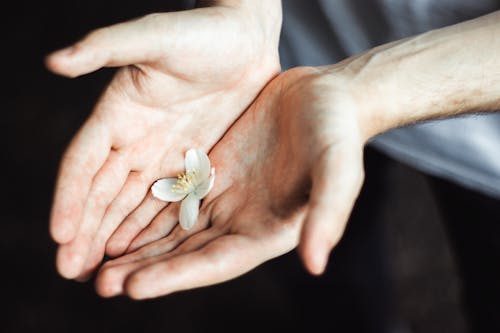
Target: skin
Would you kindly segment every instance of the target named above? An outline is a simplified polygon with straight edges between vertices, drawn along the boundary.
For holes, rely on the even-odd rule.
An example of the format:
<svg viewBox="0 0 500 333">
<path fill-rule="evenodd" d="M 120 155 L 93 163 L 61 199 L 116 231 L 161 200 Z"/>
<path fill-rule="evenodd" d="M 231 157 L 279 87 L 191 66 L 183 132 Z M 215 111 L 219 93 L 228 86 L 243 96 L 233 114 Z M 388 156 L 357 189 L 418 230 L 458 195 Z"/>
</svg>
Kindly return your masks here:
<svg viewBox="0 0 500 333">
<path fill-rule="evenodd" d="M 201 99 L 175 113 L 169 103 L 165 112 L 136 108 L 120 118 L 104 103 L 102 115 L 96 116 L 90 130 L 82 130 L 68 151 L 57 187 L 52 226 L 53 237 L 63 243 L 58 255 L 58 268 L 65 277 L 75 277 L 91 271 L 100 260 L 106 240 L 108 254 L 128 253 L 105 264 L 98 272 L 96 283 L 98 293 L 105 297 L 124 294 L 136 299 L 149 298 L 224 281 L 244 273 L 265 261 L 298 247 L 307 268 L 316 275 L 323 272 L 330 252 L 341 236 L 363 180 L 362 152 L 364 144 L 372 137 L 391 128 L 425 120 L 480 111 L 494 111 L 500 107 L 500 89 L 498 85 L 500 14 L 495 13 L 478 19 L 379 47 L 334 65 L 320 68 L 296 68 L 274 78 L 233 125 L 224 122 L 224 107 L 211 121 L 197 111 Z M 107 160 L 123 147 L 129 147 L 128 158 L 143 163 L 143 169 L 130 166 L 126 172 L 139 170 L 139 175 L 151 167 L 160 168 L 156 178 L 171 176 L 182 170 L 183 152 L 196 145 L 208 150 L 206 138 L 198 138 L 205 132 L 213 134 L 213 126 L 225 123 L 230 129 L 214 147 L 209 155 L 217 171 L 216 185 L 203 202 L 198 223 L 188 232 L 177 226 L 178 205 L 161 206 L 146 195 L 148 186 L 139 186 L 143 191 L 131 209 L 118 209 L 112 224 L 96 217 L 94 201 L 102 208 L 109 204 L 104 198 L 127 197 L 114 194 L 109 184 L 93 190 L 102 179 L 117 183 L 120 163 L 104 163 L 105 177 L 88 171 L 92 184 L 90 192 L 83 186 L 75 187 L 74 176 L 92 168 L 96 153 L 109 133 L 124 133 L 122 139 L 129 145 L 110 144 L 106 152 Z M 71 259 L 88 250 L 84 245 L 92 244 L 90 252 L 94 251 L 96 240 L 100 250 L 85 270 Z M 145 92 L 156 91 L 159 97 L 170 90 L 151 85 Z M 231 94 L 223 90 L 220 96 L 231 101 Z M 174 141 L 176 153 L 165 153 Z M 82 221 L 72 225 L 76 217 L 83 216 Z M 202 120 L 193 130 L 193 121 Z M 72 199 L 72 205 L 60 204 Z M 139 191 L 129 190 L 135 196 Z"/>
<path fill-rule="evenodd" d="M 132 21 L 94 31 L 69 48 L 55 52 L 46 59 L 48 68 L 58 74 L 74 77 L 108 66 L 122 66 L 103 94 L 89 118 L 71 142 L 62 159 L 55 192 L 50 224 L 51 236 L 60 244 L 57 255 L 57 270 L 66 278 L 86 279 L 102 260 L 107 240 L 122 221 L 142 203 L 150 208 L 145 214 L 136 211 L 134 216 L 143 226 L 162 208 L 166 205 L 147 194 L 151 184 L 157 179 L 181 171 L 183 155 L 188 148 L 195 147 L 208 151 L 255 98 L 263 86 L 280 71 L 277 48 L 281 19 L 280 2 L 241 3 L 234 1 L 203 2 L 212 6 L 182 12 L 155 14 Z M 128 245 L 115 243 L 108 246 L 108 254 L 115 255 L 122 253 Z M 257 25 L 252 34 L 246 32 Z"/>
<path fill-rule="evenodd" d="M 294 249 L 299 243 L 302 222 L 306 218 L 313 224 L 320 224 L 327 233 L 314 235 L 316 244 L 333 246 L 342 235 L 350 210 L 362 184 L 363 176 L 361 139 L 355 111 L 347 118 L 343 110 L 339 115 L 332 111 L 332 106 L 338 103 L 340 110 L 350 102 L 322 92 L 325 87 L 315 68 L 299 68 L 281 75 L 270 83 L 251 106 L 210 153 L 210 158 L 217 171 L 215 186 L 202 203 L 199 220 L 194 228 L 186 231 L 177 226 L 165 238 L 164 229 L 170 230 L 177 221 L 178 203 L 172 204 L 161 213 L 151 223 L 130 245 L 137 250 L 105 264 L 98 273 L 96 284 L 98 294 L 107 297 L 125 293 L 135 299 L 155 297 L 180 290 L 203 286 L 224 281 L 242 274 L 263 262 Z M 337 173 L 343 177 L 331 177 Z"/>
<path fill-rule="evenodd" d="M 173 205 L 162 212 L 131 243 L 128 254 L 105 264 L 98 273 L 96 285 L 99 294 L 106 297 L 124 294 L 136 299 L 156 297 L 178 291 L 218 283 L 235 277 L 272 258 L 298 247 L 308 269 L 315 274 L 323 273 L 330 252 L 340 239 L 363 181 L 362 148 L 370 138 L 388 129 L 422 120 L 481 111 L 496 111 L 500 106 L 500 89 L 497 84 L 499 60 L 494 51 L 500 49 L 496 36 L 500 31 L 500 13 L 495 13 L 478 19 L 379 47 L 334 65 L 320 68 L 297 68 L 281 74 L 268 85 L 251 106 L 208 155 L 218 170 L 214 188 L 204 201 L 198 223 L 192 230 L 183 231 L 178 227 L 167 233 L 177 221 L 177 210 Z M 475 48 L 461 47 L 468 42 L 477 43 Z"/>
</svg>

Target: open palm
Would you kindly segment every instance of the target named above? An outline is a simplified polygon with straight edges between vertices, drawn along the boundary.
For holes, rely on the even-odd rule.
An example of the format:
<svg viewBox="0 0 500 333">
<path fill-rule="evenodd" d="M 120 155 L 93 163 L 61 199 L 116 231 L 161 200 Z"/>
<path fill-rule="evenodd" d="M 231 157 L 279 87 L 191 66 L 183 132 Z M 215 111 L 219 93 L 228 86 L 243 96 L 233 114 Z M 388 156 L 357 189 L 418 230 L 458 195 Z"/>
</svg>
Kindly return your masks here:
<svg viewBox="0 0 500 333">
<path fill-rule="evenodd" d="M 276 77 L 210 153 L 210 158 L 217 171 L 215 186 L 202 203 L 197 224 L 191 230 L 184 230 L 178 225 L 179 203 L 171 204 L 160 212 L 146 228 L 142 229 L 135 219 L 126 220 L 110 239 L 108 245 L 129 243 L 128 254 L 108 262 L 99 271 L 96 283 L 98 292 L 105 297 L 124 293 L 134 298 L 154 297 L 185 289 L 209 285 L 233 278 L 272 258 L 288 252 L 297 246 L 301 238 L 302 254 L 311 272 L 320 273 L 323 267 L 314 257 L 317 252 L 328 252 L 339 240 L 363 180 L 362 154 L 363 144 L 355 110 L 348 99 L 335 97 L 334 93 L 324 93 L 334 88 L 326 83 L 317 69 L 297 68 Z M 138 207 L 146 211 L 149 207 Z"/>
<path fill-rule="evenodd" d="M 102 96 L 91 115 L 72 141 L 63 158 L 56 188 L 51 220 L 51 233 L 60 246 L 56 265 L 60 273 L 67 278 L 84 278 L 101 262 L 104 253 L 106 241 L 120 223 L 140 205 L 159 211 L 165 205 L 148 195 L 148 189 L 154 181 L 178 169 L 186 148 L 195 146 L 208 151 L 247 107 L 266 83 L 279 72 L 277 45 L 281 17 L 279 11 L 276 17 L 265 17 L 266 21 L 256 34 L 245 33 L 256 18 L 231 7 L 210 7 L 181 12 L 149 15 L 140 19 L 97 30 L 70 48 L 56 52 L 47 59 L 48 66 L 53 72 L 72 77 L 78 76 L 106 66 L 122 66 Z M 136 212 L 145 222 L 154 217 Z"/>
</svg>

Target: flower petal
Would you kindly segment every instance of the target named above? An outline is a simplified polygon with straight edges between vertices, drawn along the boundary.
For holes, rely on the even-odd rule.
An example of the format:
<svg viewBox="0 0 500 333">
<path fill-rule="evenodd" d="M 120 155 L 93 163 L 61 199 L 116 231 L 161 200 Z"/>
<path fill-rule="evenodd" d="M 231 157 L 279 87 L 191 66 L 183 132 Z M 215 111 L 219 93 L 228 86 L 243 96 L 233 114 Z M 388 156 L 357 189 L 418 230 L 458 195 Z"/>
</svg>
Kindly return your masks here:
<svg viewBox="0 0 500 333">
<path fill-rule="evenodd" d="M 164 178 L 159 180 L 158 180 L 152 185 L 151 190 L 154 197 L 163 201 L 174 202 L 182 200 L 186 195 L 186 193 L 177 193 L 172 190 L 172 186 L 177 183 L 177 178 Z"/>
<path fill-rule="evenodd" d="M 196 222 L 198 217 L 200 200 L 192 192 L 181 202 L 180 213 L 179 221 L 182 228 L 186 230 L 190 229 Z"/>
<path fill-rule="evenodd" d="M 212 169 L 212 174 L 209 178 L 204 181 L 195 189 L 194 193 L 197 198 L 201 200 L 202 199 L 207 195 L 212 188 L 214 184 L 215 174 L 215 169 Z"/>
<path fill-rule="evenodd" d="M 210 167 L 211 169 L 210 161 L 206 153 L 198 149 L 190 149 L 186 152 L 185 159 L 185 168 L 188 173 L 194 171 L 199 172 L 199 180 L 202 181 L 208 178 L 210 174 Z"/>
</svg>

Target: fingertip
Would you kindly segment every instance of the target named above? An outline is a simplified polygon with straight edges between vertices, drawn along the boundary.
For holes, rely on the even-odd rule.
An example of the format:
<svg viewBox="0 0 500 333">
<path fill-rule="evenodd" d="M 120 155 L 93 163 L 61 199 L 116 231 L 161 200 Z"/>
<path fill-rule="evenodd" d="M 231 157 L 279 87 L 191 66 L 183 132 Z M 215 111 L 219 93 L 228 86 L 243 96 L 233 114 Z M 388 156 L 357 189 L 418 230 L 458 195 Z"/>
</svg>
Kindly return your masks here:
<svg viewBox="0 0 500 333">
<path fill-rule="evenodd" d="M 104 252 L 103 246 L 98 243 L 99 242 L 94 242 L 94 244 L 91 251 L 87 258 L 80 274 L 75 280 L 79 282 L 86 282 L 91 279 L 99 266 L 103 262 Z"/>
<path fill-rule="evenodd" d="M 84 258 L 80 255 L 72 252 L 68 246 L 63 246 L 59 247 L 57 254 L 56 261 L 56 266 L 57 270 L 62 277 L 66 279 L 74 279 L 78 277 L 81 273 L 84 262 Z"/>
<path fill-rule="evenodd" d="M 128 278 L 125 282 L 125 284 L 124 289 L 126 294 L 131 298 L 135 300 L 140 300 L 148 298 L 146 294 L 147 294 L 142 286 L 141 281 L 140 275 L 138 274 L 134 274 Z"/>
<path fill-rule="evenodd" d="M 306 269 L 310 274 L 318 276 L 324 273 L 328 259 L 328 250 L 322 250 L 316 246 L 316 247 L 309 246 L 307 243 L 299 248 L 299 252 L 304 265 Z"/>
<path fill-rule="evenodd" d="M 72 222 L 68 221 L 66 222 L 58 223 L 52 222 L 50 225 L 50 234 L 53 240 L 59 244 L 65 244 L 71 242 L 75 238 L 76 234 L 76 229 Z"/>
<path fill-rule="evenodd" d="M 321 227 L 320 220 L 312 214 L 307 218 L 303 228 L 299 247 L 299 251 L 304 265 L 308 272 L 317 276 L 321 275 L 325 270 L 328 261 L 331 248 L 328 241 L 328 232 Z"/>
<path fill-rule="evenodd" d="M 98 295 L 102 297 L 108 298 L 117 296 L 123 293 L 123 287 L 118 278 L 113 268 L 108 268 L 105 264 L 99 271 L 96 277 L 95 284 L 95 289 Z"/>
<path fill-rule="evenodd" d="M 45 62 L 47 68 L 54 73 L 60 75 L 70 78 L 75 78 L 94 71 L 103 66 L 106 62 L 107 53 L 103 52 L 100 52 L 87 43 L 79 42 L 71 46 L 61 50 L 56 51 L 46 57 Z"/>
<path fill-rule="evenodd" d="M 326 268 L 327 263 L 328 259 L 328 255 L 322 254 L 318 252 L 311 256 L 311 257 L 306 264 L 306 267 L 311 274 L 318 276 L 323 274 Z"/>
<path fill-rule="evenodd" d="M 57 69 L 57 59 L 56 52 L 50 54 L 45 56 L 44 61 L 45 67 L 49 70 L 53 72 L 55 72 Z"/>
<path fill-rule="evenodd" d="M 72 78 L 79 76 L 79 73 L 75 71 L 73 66 L 72 66 L 75 61 L 77 54 L 77 49 L 74 45 L 66 48 L 56 51 L 46 56 L 44 60 L 46 68 L 52 72 L 56 74 Z"/>
</svg>

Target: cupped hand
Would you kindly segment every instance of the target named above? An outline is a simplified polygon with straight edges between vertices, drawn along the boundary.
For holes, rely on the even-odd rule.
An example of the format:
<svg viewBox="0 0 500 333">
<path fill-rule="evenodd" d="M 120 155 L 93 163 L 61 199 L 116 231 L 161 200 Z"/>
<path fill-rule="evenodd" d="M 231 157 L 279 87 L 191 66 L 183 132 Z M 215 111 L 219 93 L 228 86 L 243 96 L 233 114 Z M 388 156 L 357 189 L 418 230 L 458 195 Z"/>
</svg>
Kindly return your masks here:
<svg viewBox="0 0 500 333">
<path fill-rule="evenodd" d="M 69 48 L 55 52 L 47 58 L 47 66 L 52 72 L 71 77 L 82 75 L 106 66 L 122 66 L 103 94 L 89 118 L 73 139 L 63 157 L 57 181 L 50 225 L 51 235 L 60 245 L 57 256 L 57 269 L 66 278 L 85 278 L 102 260 L 107 240 L 121 222 L 132 212 L 141 221 L 150 221 L 154 215 L 147 215 L 166 206 L 148 195 L 148 189 L 155 180 L 182 168 L 182 156 L 187 148 L 195 146 L 208 151 L 247 107 L 267 82 L 279 72 L 279 62 L 277 52 L 281 15 L 278 0 L 260 3 L 243 3 L 237 6 L 221 5 L 180 12 L 154 14 L 132 21 L 96 30 Z M 116 244 L 108 249 L 111 255 L 118 255 L 126 249 L 123 245 Z M 135 211 L 138 206 L 149 207 L 144 211 Z"/>
<path fill-rule="evenodd" d="M 126 220 L 111 238 L 110 242 L 128 241 L 136 234 L 128 249 L 128 254 L 107 262 L 99 271 L 96 282 L 97 292 L 103 296 L 125 294 L 138 299 L 155 297 L 182 290 L 218 283 L 238 276 L 266 261 L 292 250 L 300 243 L 300 251 L 309 270 L 317 275 L 323 271 L 329 252 L 341 236 L 363 180 L 363 164 L 362 159 L 364 140 L 359 122 L 358 111 L 343 83 L 318 69 L 298 68 L 284 73 L 273 80 L 223 138 L 212 150 L 209 155 L 217 174 L 214 187 L 202 203 L 198 220 L 192 229 L 184 230 L 178 225 L 179 203 L 171 204 L 160 212 L 145 229 L 141 229 L 134 220 Z M 144 205 L 138 208 L 146 212 L 149 208 Z"/>
</svg>

